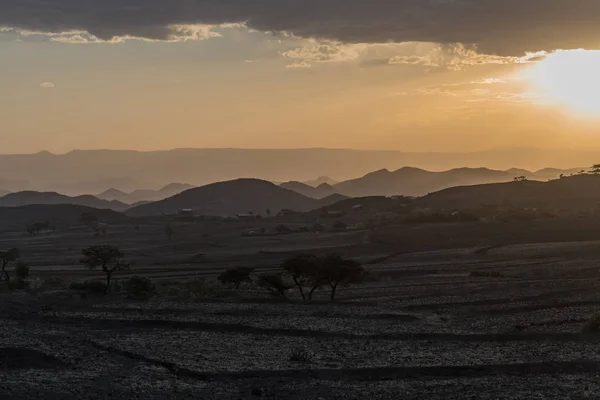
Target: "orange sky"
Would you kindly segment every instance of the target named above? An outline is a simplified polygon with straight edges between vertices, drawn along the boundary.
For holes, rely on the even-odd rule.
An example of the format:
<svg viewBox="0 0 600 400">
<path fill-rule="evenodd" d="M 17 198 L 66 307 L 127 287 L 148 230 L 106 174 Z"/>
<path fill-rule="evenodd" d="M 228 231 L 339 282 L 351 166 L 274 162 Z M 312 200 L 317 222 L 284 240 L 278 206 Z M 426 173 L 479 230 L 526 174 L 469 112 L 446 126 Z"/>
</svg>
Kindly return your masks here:
<svg viewBox="0 0 600 400">
<path fill-rule="evenodd" d="M 473 43 L 451 42 L 462 37 L 448 26 L 448 44 L 442 31 L 403 32 L 375 30 L 364 38 L 318 27 L 327 18 L 345 18 L 358 23 L 357 15 L 329 13 L 327 8 L 313 24 L 305 23 L 314 14 L 298 15 L 297 32 L 266 30 L 272 25 L 287 23 L 284 14 L 254 18 L 250 22 L 221 17 L 234 25 L 205 25 L 200 10 L 195 24 L 169 25 L 170 36 L 163 38 L 155 26 L 150 35 L 132 20 L 129 25 L 85 28 L 77 19 L 77 14 L 63 16 L 59 31 L 52 25 L 31 26 L 10 8 L 13 1 L 0 6 L 0 110 L 2 153 L 23 153 L 44 150 L 61 153 L 72 149 L 105 148 L 152 150 L 182 147 L 224 147 L 269 148 L 320 147 L 421 151 L 465 151 L 510 146 L 600 149 L 600 104 L 596 72 L 600 66 L 600 57 L 589 37 L 569 29 L 578 17 L 586 28 L 585 14 L 575 14 L 553 21 L 548 13 L 548 24 L 564 20 L 564 36 L 546 44 L 512 19 L 514 35 L 523 30 L 528 47 L 517 47 L 514 38 L 504 44 L 483 36 L 486 31 L 472 22 Z M 433 2 L 424 12 L 443 26 L 438 7 L 454 13 L 453 2 Z M 46 5 L 24 0 L 33 15 Z M 594 2 L 575 0 L 591 10 L 597 9 Z M 381 35 L 398 36 L 394 41 L 381 41 Z M 278 2 L 295 10 L 295 1 Z M 50 0 L 48 4 L 59 5 L 67 0 Z M 567 44 L 570 50 L 560 51 L 557 46 Z M 255 12 L 240 5 L 240 12 Z"/>
</svg>

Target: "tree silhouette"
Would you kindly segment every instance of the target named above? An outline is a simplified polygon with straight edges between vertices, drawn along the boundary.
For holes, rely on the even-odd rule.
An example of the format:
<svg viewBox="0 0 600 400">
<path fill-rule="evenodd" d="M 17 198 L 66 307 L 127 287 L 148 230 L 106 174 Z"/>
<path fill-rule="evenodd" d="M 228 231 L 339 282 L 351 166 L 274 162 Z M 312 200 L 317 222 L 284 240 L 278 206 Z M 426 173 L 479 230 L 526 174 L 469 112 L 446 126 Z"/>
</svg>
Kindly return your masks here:
<svg viewBox="0 0 600 400">
<path fill-rule="evenodd" d="M 600 164 L 596 164 L 591 167 L 591 171 L 589 171 L 593 174 L 597 174 L 596 175 L 600 174 Z"/>
<path fill-rule="evenodd" d="M 221 273 L 218 277 L 218 281 L 225 285 L 229 284 L 233 284 L 238 291 L 240 285 L 244 282 L 252 282 L 251 275 L 255 268 L 238 267 L 240 268 L 228 269 Z"/>
<path fill-rule="evenodd" d="M 5 280 L 3 281 L 10 282 L 10 276 L 6 268 L 9 263 L 17 261 L 20 257 L 20 251 L 16 248 L 0 251 L 0 259 L 1 273 L 0 280 Z"/>
<path fill-rule="evenodd" d="M 282 264 L 282 268 L 287 276 L 291 277 L 295 285 L 298 289 L 303 300 L 306 300 L 306 296 L 303 287 L 311 281 L 316 276 L 317 260 L 314 256 L 308 255 L 299 255 L 286 259 Z M 311 293 L 314 291 L 314 288 Z"/>
<path fill-rule="evenodd" d="M 271 294 L 278 297 L 285 297 L 286 292 L 290 289 L 294 287 L 294 285 L 290 285 L 284 282 L 283 278 L 281 274 L 264 274 L 259 276 L 257 283 L 258 286 L 267 289 L 269 292 Z"/>
<path fill-rule="evenodd" d="M 83 250 L 82 252 L 84 257 L 80 262 L 89 268 L 92 269 L 100 267 L 106 276 L 106 284 L 104 293 L 106 294 L 109 290 L 112 274 L 116 271 L 129 268 L 130 264 L 123 262 L 124 255 L 117 247 L 109 245 L 102 245 L 98 246 L 92 246 Z"/>
<path fill-rule="evenodd" d="M 524 176 L 518 176 L 514 178 L 514 181 L 517 182 L 523 182 L 527 181 L 527 178 Z"/>
<path fill-rule="evenodd" d="M 327 283 L 331 289 L 330 299 L 333 301 L 335 298 L 336 291 L 340 284 L 353 284 L 360 283 L 364 280 L 365 274 L 364 268 L 357 262 L 353 260 L 345 259 L 339 255 L 335 254 L 332 254 L 321 257 L 319 260 L 319 278 Z"/>
</svg>

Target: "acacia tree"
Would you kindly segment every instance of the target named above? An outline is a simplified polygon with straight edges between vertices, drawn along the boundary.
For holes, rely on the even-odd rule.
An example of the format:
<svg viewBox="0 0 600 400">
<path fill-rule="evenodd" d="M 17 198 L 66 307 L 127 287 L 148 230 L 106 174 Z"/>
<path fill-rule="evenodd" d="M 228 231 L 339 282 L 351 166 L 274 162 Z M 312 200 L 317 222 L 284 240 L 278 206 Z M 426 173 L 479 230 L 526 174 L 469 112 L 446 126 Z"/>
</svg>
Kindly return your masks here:
<svg viewBox="0 0 600 400">
<path fill-rule="evenodd" d="M 263 274 L 258 277 L 257 285 L 264 288 L 268 290 L 270 294 L 279 297 L 285 297 L 286 292 L 290 289 L 294 287 L 294 285 L 290 285 L 285 282 L 281 274 Z"/>
<path fill-rule="evenodd" d="M 20 257 L 20 251 L 16 248 L 11 248 L 11 249 L 0 251 L 0 259 L 1 273 L 0 280 L 5 280 L 3 281 L 10 282 L 10 276 L 6 268 L 9 263 L 17 261 Z"/>
<path fill-rule="evenodd" d="M 251 275 L 255 268 L 241 267 L 238 268 L 228 269 L 221 273 L 218 277 L 218 281 L 225 285 L 229 284 L 233 284 L 238 291 L 240 285 L 244 282 L 252 282 Z"/>
<path fill-rule="evenodd" d="M 84 257 L 80 262 L 89 268 L 92 269 L 100 267 L 106 276 L 106 284 L 104 293 L 106 294 L 109 290 L 112 274 L 117 271 L 129 268 L 130 264 L 123 261 L 124 253 L 119 250 L 118 247 L 109 245 L 100 245 L 98 246 L 92 246 L 87 248 L 82 251 Z"/>
<path fill-rule="evenodd" d="M 306 296 L 303 288 L 314 279 L 317 265 L 317 261 L 316 257 L 309 255 L 298 255 L 287 259 L 283 262 L 281 266 L 285 274 L 291 278 L 298 289 L 303 300 L 306 300 Z M 316 288 L 311 290 L 310 294 L 311 296 Z"/>
<path fill-rule="evenodd" d="M 344 285 L 355 284 L 363 282 L 365 277 L 365 269 L 356 261 L 344 258 L 337 254 L 330 254 L 320 258 L 318 267 L 319 273 L 319 282 L 325 282 L 331 289 L 330 299 L 333 301 L 335 298 L 336 291 L 339 285 Z"/>
</svg>

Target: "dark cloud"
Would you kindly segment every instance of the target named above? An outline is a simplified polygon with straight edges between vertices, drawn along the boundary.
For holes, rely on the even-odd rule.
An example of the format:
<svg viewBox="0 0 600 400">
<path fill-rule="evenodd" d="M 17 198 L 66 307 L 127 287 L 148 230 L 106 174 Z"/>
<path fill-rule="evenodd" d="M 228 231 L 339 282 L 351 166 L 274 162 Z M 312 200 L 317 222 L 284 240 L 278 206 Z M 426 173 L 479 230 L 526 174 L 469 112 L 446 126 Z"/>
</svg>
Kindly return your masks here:
<svg viewBox="0 0 600 400">
<path fill-rule="evenodd" d="M 170 24 L 216 24 L 246 22 L 250 28 L 265 31 L 288 31 L 300 36 L 332 39 L 353 43 L 371 43 L 417 41 L 476 44 L 482 52 L 503 55 L 520 55 L 527 51 L 580 48 L 600 48 L 600 0 L 0 0 L 0 26 L 46 32 L 60 32 L 72 30 L 86 31 L 101 39 L 107 40 L 121 36 L 132 36 L 153 39 L 167 39 L 171 36 Z"/>
</svg>

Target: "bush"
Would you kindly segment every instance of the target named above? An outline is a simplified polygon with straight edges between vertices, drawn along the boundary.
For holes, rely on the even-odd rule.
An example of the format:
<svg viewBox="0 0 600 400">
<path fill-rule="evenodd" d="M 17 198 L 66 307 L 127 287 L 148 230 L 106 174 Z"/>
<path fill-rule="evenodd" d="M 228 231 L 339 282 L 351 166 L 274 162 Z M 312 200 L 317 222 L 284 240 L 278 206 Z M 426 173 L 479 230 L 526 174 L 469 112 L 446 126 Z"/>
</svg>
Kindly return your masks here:
<svg viewBox="0 0 600 400">
<path fill-rule="evenodd" d="M 294 362 L 307 363 L 311 361 L 311 358 L 309 353 L 304 349 L 295 349 L 290 353 L 289 357 L 289 361 Z"/>
<path fill-rule="evenodd" d="M 17 280 L 24 281 L 28 279 L 30 271 L 28 264 L 22 261 L 20 261 L 16 264 L 15 271 L 15 275 Z"/>
<path fill-rule="evenodd" d="M 11 281 L 7 282 L 7 283 L 9 290 L 25 290 L 29 289 L 30 285 L 31 284 L 27 281 L 18 279 Z"/>
<path fill-rule="evenodd" d="M 106 285 L 104 282 L 95 280 L 87 280 L 89 281 L 78 282 L 74 282 L 70 285 L 69 289 L 83 291 L 90 294 L 105 294 Z"/>
<path fill-rule="evenodd" d="M 591 334 L 600 333 L 600 313 L 595 313 L 597 314 L 592 315 L 588 322 L 586 323 L 582 329 L 582 333 L 589 334 Z"/>
<path fill-rule="evenodd" d="M 156 288 L 150 279 L 145 277 L 134 276 L 123 282 L 123 288 L 126 293 L 134 298 L 139 299 L 148 299 L 156 294 Z"/>
</svg>

